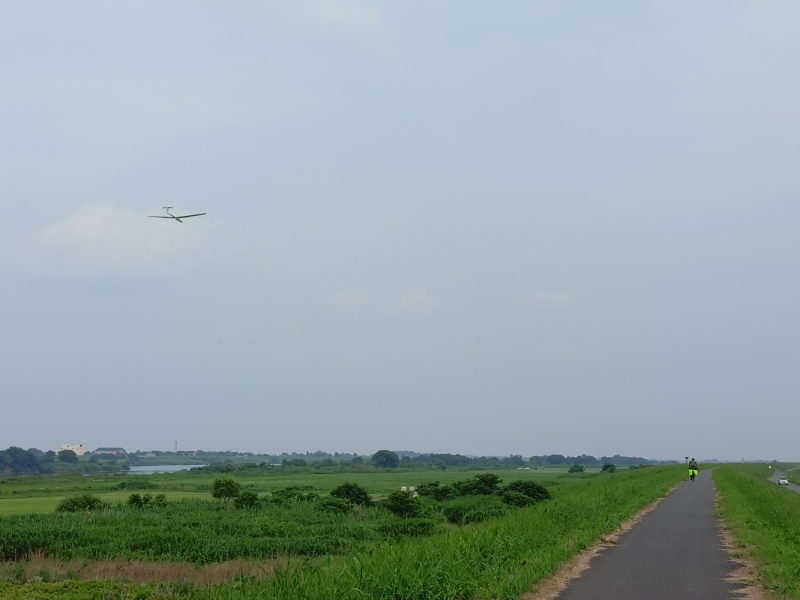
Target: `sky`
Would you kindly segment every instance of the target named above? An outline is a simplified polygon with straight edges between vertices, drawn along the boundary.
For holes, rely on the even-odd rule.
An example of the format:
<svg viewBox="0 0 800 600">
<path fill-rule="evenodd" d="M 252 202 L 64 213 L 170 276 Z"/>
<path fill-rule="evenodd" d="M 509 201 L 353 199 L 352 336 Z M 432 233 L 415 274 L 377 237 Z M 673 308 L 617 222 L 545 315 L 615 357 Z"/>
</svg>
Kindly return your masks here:
<svg viewBox="0 0 800 600">
<path fill-rule="evenodd" d="M 79 2 L 0 2 L 0 445 L 56 449 L 65 442 L 146 450 L 195 449 L 278 453 L 322 450 L 368 454 L 383 448 L 479 455 L 618 454 L 655 458 L 800 459 L 791 426 L 800 420 L 800 171 L 800 4 L 771 2 L 374 1 Z M 150 217 L 165 207 L 209 214 L 179 223 Z"/>
</svg>

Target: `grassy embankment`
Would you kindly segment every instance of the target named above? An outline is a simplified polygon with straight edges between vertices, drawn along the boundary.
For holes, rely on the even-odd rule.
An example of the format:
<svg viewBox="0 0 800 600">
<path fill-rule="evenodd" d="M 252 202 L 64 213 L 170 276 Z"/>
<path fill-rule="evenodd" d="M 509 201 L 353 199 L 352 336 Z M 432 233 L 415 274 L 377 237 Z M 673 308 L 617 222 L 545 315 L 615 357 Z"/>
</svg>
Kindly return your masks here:
<svg viewBox="0 0 800 600">
<path fill-rule="evenodd" d="M 721 495 L 720 514 L 736 540 L 747 549 L 750 555 L 759 565 L 762 582 L 766 588 L 781 598 L 800 599 L 800 495 L 765 480 L 771 473 L 765 464 L 751 465 L 728 465 L 714 470 L 714 480 Z"/>
<path fill-rule="evenodd" d="M 208 600 L 236 600 L 256 597 L 262 600 L 304 598 L 311 600 L 382 598 L 447 599 L 518 598 L 555 571 L 560 564 L 607 533 L 685 478 L 685 468 L 681 466 L 648 469 L 568 482 L 551 488 L 552 500 L 527 508 L 513 510 L 506 515 L 475 525 L 453 528 L 446 533 L 427 538 L 396 538 L 374 542 L 352 553 L 308 561 L 300 560 L 277 570 L 273 576 L 260 580 L 244 579 L 213 587 L 184 590 L 180 596 Z M 0 591 L 10 598 L 61 597 L 65 585 L 74 587 L 84 582 L 64 582 L 0 587 Z M 153 585 L 125 591 L 128 597 L 179 597 L 163 594 Z M 115 597 L 110 582 L 107 597 Z"/>
</svg>

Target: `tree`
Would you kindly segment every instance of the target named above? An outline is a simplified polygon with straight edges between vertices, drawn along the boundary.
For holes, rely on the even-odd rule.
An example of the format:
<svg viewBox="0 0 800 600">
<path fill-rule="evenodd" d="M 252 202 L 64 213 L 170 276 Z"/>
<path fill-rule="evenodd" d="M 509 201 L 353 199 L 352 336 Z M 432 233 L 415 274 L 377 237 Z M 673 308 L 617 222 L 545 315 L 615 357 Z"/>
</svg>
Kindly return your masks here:
<svg viewBox="0 0 800 600">
<path fill-rule="evenodd" d="M 57 456 L 60 461 L 67 463 L 73 464 L 78 462 L 78 456 L 74 451 L 67 449 L 58 452 Z"/>
<path fill-rule="evenodd" d="M 39 473 L 42 469 L 36 456 L 21 448 L 13 446 L 4 451 L 0 451 L 0 473 L 20 474 L 33 473 Z"/>
<path fill-rule="evenodd" d="M 586 468 L 582 466 L 577 464 L 574 464 L 568 468 L 568 473 L 577 473 L 584 472 Z"/>
<path fill-rule="evenodd" d="M 368 491 L 357 483 L 353 483 L 345 482 L 331 491 L 331 496 L 348 501 L 355 505 L 368 506 L 371 504 L 371 497 Z"/>
<path fill-rule="evenodd" d="M 602 466 L 602 471 L 610 473 L 612 473 L 616 471 L 616 467 L 613 463 L 607 463 Z"/>
<path fill-rule="evenodd" d="M 396 468 L 399 464 L 399 457 L 395 453 L 388 450 L 380 450 L 373 455 L 371 460 L 376 467 L 381 468 Z"/>
<path fill-rule="evenodd" d="M 56 454 L 53 450 L 48 450 L 45 454 L 44 458 L 45 462 L 50 463 L 51 463 L 55 462 L 56 458 Z"/>
<path fill-rule="evenodd" d="M 219 477 L 212 483 L 212 497 L 223 500 L 227 502 L 235 498 L 239 495 L 241 486 L 237 481 L 229 477 Z"/>
</svg>

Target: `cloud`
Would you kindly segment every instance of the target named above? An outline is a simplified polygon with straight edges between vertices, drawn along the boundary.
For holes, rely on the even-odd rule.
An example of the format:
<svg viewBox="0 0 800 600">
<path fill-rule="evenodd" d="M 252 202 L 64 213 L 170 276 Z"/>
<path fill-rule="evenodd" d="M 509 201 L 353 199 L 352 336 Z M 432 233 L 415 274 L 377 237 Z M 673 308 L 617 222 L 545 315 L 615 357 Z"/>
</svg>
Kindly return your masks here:
<svg viewBox="0 0 800 600">
<path fill-rule="evenodd" d="M 450 306 L 436 298 L 423 288 L 417 287 L 401 293 L 381 297 L 368 290 L 362 289 L 354 289 L 340 292 L 331 297 L 331 303 L 341 312 L 370 314 L 393 318 L 409 316 L 428 316 L 438 313 L 449 311 Z"/>
<path fill-rule="evenodd" d="M 372 294 L 369 290 L 356 289 L 340 292 L 334 295 L 331 300 L 332 304 L 337 308 L 343 311 L 350 312 L 358 311 L 368 306 L 372 298 Z"/>
<path fill-rule="evenodd" d="M 43 274 L 94 276 L 129 274 L 165 274 L 194 267 L 204 261 L 220 258 L 230 254 L 233 247 L 211 220 L 180 223 L 151 218 L 107 203 L 84 207 L 62 221 L 48 225 L 33 234 L 23 245 L 15 260 L 16 266 L 26 271 Z"/>
<path fill-rule="evenodd" d="M 306 5 L 296 12 L 296 20 L 301 27 L 321 34 L 336 41 L 370 50 L 380 49 L 385 43 L 387 35 L 386 25 L 378 12 L 375 8 L 341 0 L 317 0 Z"/>
<path fill-rule="evenodd" d="M 577 304 L 573 294 L 566 292 L 557 292 L 535 291 L 527 296 L 526 300 L 528 304 L 538 310 L 551 311 L 571 311 L 577 309 Z"/>
</svg>

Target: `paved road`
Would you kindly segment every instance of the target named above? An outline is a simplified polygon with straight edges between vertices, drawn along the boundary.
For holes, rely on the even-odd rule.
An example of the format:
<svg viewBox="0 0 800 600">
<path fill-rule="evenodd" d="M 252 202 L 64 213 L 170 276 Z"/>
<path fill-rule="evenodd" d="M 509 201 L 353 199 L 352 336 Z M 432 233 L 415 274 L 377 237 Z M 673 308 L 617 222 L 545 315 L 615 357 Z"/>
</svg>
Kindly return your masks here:
<svg viewBox="0 0 800 600">
<path fill-rule="evenodd" d="M 701 471 L 695 482 L 687 481 L 674 491 L 637 525 L 620 539 L 620 545 L 606 549 L 592 561 L 592 566 L 559 596 L 559 600 L 728 600 L 734 598 L 733 591 L 737 586 L 723 581 L 735 567 L 722 547 L 717 520 L 713 515 L 714 498 L 710 470 Z"/>
<path fill-rule="evenodd" d="M 783 475 L 783 476 L 787 475 L 784 472 L 776 471 L 768 480 L 777 484 L 779 476 Z M 796 484 L 790 482 L 787 486 L 781 486 L 791 490 L 797 493 L 800 493 L 800 487 Z"/>
</svg>

